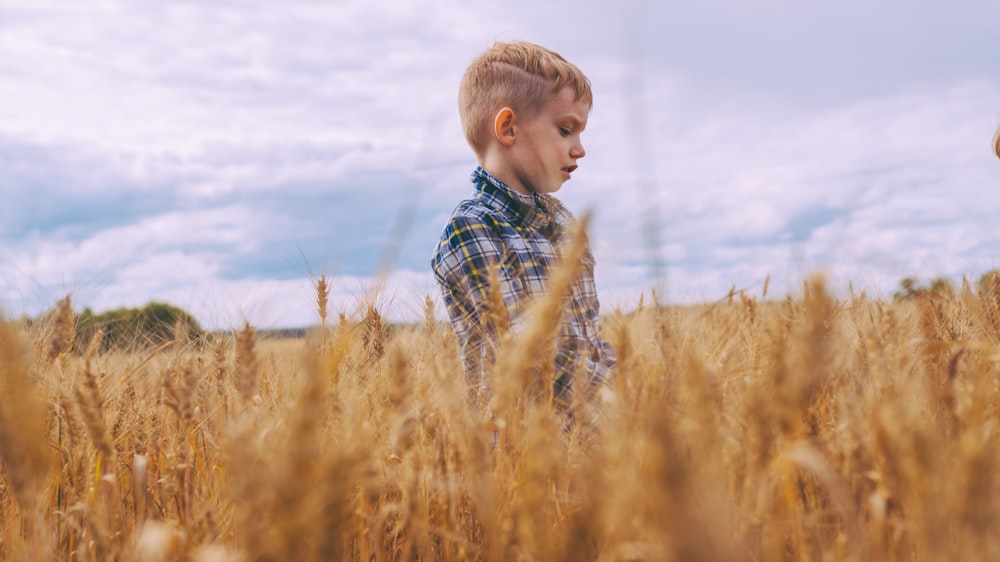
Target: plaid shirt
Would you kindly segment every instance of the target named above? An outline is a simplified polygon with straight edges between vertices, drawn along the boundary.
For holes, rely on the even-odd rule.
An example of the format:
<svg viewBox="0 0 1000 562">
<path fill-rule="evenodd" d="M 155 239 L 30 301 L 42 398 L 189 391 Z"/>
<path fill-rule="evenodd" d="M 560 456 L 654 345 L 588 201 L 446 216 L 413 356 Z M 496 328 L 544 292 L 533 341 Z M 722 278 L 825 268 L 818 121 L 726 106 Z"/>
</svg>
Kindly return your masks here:
<svg viewBox="0 0 1000 562">
<path fill-rule="evenodd" d="M 462 360 L 470 390 L 489 395 L 485 372 L 493 362 L 499 335 L 489 310 L 490 270 L 495 267 L 511 329 L 516 333 L 527 322 L 524 314 L 528 300 L 545 292 L 549 276 L 558 263 L 560 245 L 568 241 L 574 219 L 568 209 L 554 197 L 545 194 L 521 195 L 480 167 L 476 168 L 471 178 L 475 186 L 475 196 L 459 204 L 446 225 L 431 263 L 442 292 L 452 326 L 461 346 Z M 557 340 L 555 363 L 555 394 L 565 400 L 571 390 L 574 373 L 579 372 L 594 386 L 607 383 L 613 374 L 615 362 L 614 350 L 599 335 L 599 306 L 594 279 L 594 259 L 588 244 L 582 259 L 583 269 L 562 306 L 563 315 Z"/>
</svg>

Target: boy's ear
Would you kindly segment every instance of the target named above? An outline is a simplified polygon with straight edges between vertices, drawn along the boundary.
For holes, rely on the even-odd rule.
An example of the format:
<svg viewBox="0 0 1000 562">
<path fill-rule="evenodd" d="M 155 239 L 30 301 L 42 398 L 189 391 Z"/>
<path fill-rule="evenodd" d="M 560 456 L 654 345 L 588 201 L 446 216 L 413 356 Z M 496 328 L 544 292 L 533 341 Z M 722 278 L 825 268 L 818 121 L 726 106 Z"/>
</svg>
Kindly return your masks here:
<svg viewBox="0 0 1000 562">
<path fill-rule="evenodd" d="M 515 121 L 515 115 L 513 110 L 508 107 L 504 107 L 497 112 L 494 121 L 494 133 L 499 142 L 505 146 L 510 146 L 514 143 L 515 131 L 514 127 Z"/>
</svg>

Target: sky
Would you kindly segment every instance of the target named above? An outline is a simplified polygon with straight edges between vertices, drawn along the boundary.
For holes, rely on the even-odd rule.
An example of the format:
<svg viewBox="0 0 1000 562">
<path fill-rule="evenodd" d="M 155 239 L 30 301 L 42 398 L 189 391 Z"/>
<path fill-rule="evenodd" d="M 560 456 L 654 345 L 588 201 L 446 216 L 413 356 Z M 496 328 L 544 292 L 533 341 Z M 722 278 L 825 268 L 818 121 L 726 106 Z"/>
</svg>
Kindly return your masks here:
<svg viewBox="0 0 1000 562">
<path fill-rule="evenodd" d="M 808 276 L 822 272 L 833 289 L 889 298 L 902 278 L 972 280 L 1000 265 L 1000 163 L 990 149 L 1000 115 L 1000 3 L 995 0 L 803 2 L 799 0 L 555 1 L 506 0 L 180 1 L 0 0 L 0 311 L 9 316 L 36 315 L 70 293 L 76 307 L 99 311 L 160 301 L 183 307 L 209 329 L 296 327 L 318 323 L 313 282 L 322 273 L 331 279 L 330 311 L 351 316 L 373 301 L 388 318 L 404 321 L 422 316 L 425 295 L 441 303 L 428 263 L 448 214 L 472 190 L 468 177 L 477 163 L 462 134 L 456 107 L 458 82 L 469 61 L 496 41 L 529 40 L 552 48 L 579 66 L 591 79 L 595 102 L 583 140 L 588 154 L 558 195 L 576 214 L 594 212 L 590 232 L 603 311 L 628 310 L 653 289 L 667 304 L 715 301 L 734 288 L 756 296 L 795 294 Z"/>
</svg>

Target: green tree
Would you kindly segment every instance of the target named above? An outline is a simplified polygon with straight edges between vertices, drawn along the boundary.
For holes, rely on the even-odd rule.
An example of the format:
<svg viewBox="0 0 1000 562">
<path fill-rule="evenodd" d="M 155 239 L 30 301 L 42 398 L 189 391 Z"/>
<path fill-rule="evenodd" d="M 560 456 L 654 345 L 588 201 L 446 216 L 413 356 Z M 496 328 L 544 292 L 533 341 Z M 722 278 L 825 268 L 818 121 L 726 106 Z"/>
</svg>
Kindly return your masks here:
<svg viewBox="0 0 1000 562">
<path fill-rule="evenodd" d="M 948 278 L 941 276 L 943 277 L 938 277 L 932 280 L 930 284 L 930 291 L 933 296 L 942 297 L 952 297 L 955 293 L 953 284 Z"/>
<path fill-rule="evenodd" d="M 142 308 L 121 308 L 95 314 L 87 307 L 77 318 L 77 348 L 82 349 L 88 345 L 99 330 L 103 332 L 103 338 L 100 345 L 102 350 L 115 349 L 130 349 L 155 347 L 179 337 L 186 342 L 196 341 L 205 334 L 196 319 L 182 308 L 159 302 L 150 302 Z"/>
<path fill-rule="evenodd" d="M 922 294 L 926 293 L 926 289 L 920 286 L 917 279 L 914 277 L 906 277 L 900 280 L 900 288 L 893 294 L 894 300 L 906 300 L 916 298 Z"/>
</svg>

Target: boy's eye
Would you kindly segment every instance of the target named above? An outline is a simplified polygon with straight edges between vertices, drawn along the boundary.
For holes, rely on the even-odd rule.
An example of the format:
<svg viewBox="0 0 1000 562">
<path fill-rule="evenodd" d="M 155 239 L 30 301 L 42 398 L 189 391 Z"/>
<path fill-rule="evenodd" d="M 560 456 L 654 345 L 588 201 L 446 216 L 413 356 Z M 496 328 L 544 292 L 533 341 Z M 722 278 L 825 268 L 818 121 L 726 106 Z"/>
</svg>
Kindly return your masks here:
<svg viewBox="0 0 1000 562">
<path fill-rule="evenodd" d="M 565 127 L 560 127 L 560 133 L 564 136 L 569 136 L 571 133 L 570 129 L 569 129 Z"/>
</svg>

